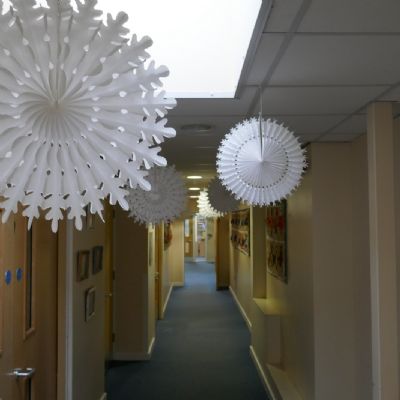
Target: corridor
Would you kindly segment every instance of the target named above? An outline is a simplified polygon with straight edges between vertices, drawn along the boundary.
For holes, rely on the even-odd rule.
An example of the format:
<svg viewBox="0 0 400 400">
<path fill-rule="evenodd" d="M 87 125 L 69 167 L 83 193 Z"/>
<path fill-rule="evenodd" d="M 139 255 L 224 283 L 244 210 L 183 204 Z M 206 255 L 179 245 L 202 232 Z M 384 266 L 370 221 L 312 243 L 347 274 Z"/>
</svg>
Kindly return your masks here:
<svg viewBox="0 0 400 400">
<path fill-rule="evenodd" d="M 165 318 L 158 323 L 157 340 L 151 362 L 124 362 L 113 364 L 107 375 L 108 400 L 225 400 L 267 400 L 267 396 L 249 354 L 250 335 L 229 291 L 215 291 L 214 265 L 203 262 L 185 264 L 186 280 L 185 288 L 174 288 Z"/>
</svg>

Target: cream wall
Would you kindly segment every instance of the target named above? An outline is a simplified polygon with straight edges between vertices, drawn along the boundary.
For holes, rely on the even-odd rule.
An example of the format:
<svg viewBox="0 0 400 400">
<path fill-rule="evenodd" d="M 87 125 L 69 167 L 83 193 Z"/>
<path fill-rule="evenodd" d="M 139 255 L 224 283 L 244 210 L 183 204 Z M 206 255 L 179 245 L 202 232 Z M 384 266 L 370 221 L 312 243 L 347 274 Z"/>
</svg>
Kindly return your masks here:
<svg viewBox="0 0 400 400">
<path fill-rule="evenodd" d="M 115 339 L 113 353 L 114 359 L 125 360 L 145 359 L 149 357 L 150 346 L 154 335 L 154 322 L 155 318 L 154 311 L 155 304 L 154 283 L 154 262 L 155 258 L 154 247 L 154 229 L 136 223 L 129 215 L 118 206 L 115 213 L 114 233 L 114 262 L 115 270 L 114 313 L 114 323 Z M 149 266 L 149 249 L 153 248 L 152 262 Z M 152 246 L 148 244 L 150 239 L 152 242 Z"/>
<path fill-rule="evenodd" d="M 81 250 L 92 250 L 93 246 L 105 245 L 105 224 L 96 217 L 94 223 L 94 229 L 84 229 L 81 231 L 74 230 L 73 237 L 74 282 L 73 283 L 73 376 L 72 380 L 73 388 L 73 399 L 76 400 L 100 399 L 105 390 L 104 371 L 105 354 L 104 339 L 104 270 L 94 275 L 92 272 L 92 255 L 90 261 L 90 269 L 89 278 L 80 282 L 76 282 L 76 274 L 77 252 Z M 89 321 L 85 322 L 84 313 L 85 292 L 89 287 L 96 287 L 95 314 Z"/>
<path fill-rule="evenodd" d="M 313 144 L 309 149 L 311 165 L 300 186 L 288 201 L 288 284 L 283 283 L 269 274 L 263 275 L 259 264 L 265 257 L 257 244 L 251 259 L 230 248 L 231 271 L 230 283 L 235 295 L 251 322 L 253 351 L 265 376 L 272 377 L 282 394 L 286 390 L 285 400 L 300 398 L 304 400 L 362 400 L 371 398 L 371 361 L 369 271 L 367 153 L 365 136 L 352 143 L 337 143 Z M 259 279 L 266 279 L 265 299 L 252 300 L 252 291 L 262 293 Z M 254 227 L 260 220 L 258 215 L 250 221 Z M 258 241 L 260 233 L 256 228 L 256 232 Z"/>
<path fill-rule="evenodd" d="M 216 252 L 216 219 L 214 218 L 208 218 L 207 220 L 206 241 L 206 258 L 207 262 L 213 263 L 215 262 Z"/>
</svg>

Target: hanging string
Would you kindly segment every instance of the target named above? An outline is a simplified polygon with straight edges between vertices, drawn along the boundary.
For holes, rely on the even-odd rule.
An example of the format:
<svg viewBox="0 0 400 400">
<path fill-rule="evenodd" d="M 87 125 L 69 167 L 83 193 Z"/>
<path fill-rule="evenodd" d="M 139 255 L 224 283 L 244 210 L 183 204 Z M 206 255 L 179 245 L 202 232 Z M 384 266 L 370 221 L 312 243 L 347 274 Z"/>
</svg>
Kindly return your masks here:
<svg viewBox="0 0 400 400">
<path fill-rule="evenodd" d="M 260 138 L 261 154 L 262 159 L 263 157 L 264 148 L 263 143 L 263 97 L 262 86 L 260 86 L 259 89 L 260 102 L 259 121 L 259 132 Z"/>
</svg>

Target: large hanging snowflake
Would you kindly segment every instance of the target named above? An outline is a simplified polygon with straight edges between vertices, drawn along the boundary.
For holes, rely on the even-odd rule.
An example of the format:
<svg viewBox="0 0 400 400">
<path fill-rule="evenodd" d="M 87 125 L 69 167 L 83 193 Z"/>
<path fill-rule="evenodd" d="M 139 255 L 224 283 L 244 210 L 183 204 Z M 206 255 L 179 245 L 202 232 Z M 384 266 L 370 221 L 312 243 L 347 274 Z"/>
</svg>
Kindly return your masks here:
<svg viewBox="0 0 400 400">
<path fill-rule="evenodd" d="M 155 165 L 166 166 L 166 160 L 158 155 L 161 148 L 157 146 L 167 137 L 175 137 L 175 130 L 165 127 L 166 119 L 161 119 L 175 104 L 175 99 L 164 99 L 165 93 L 158 90 L 162 85 L 160 79 L 168 75 L 167 67 L 156 68 L 154 62 L 143 64 L 150 55 L 145 51 L 152 43 L 148 37 L 138 40 L 135 34 L 130 41 L 127 37 L 129 30 L 123 27 L 129 17 L 121 12 L 114 21 L 110 15 L 105 25 L 99 18 L 103 13 L 96 9 L 96 0 L 77 1 L 77 11 L 73 10 L 69 0 L 47 0 L 48 8 L 37 7 L 34 0 L 11 0 L 12 9 L 0 18 L 0 190 L 5 200 L 0 206 L 4 208 L 3 221 L 22 204 L 26 207 L 23 212 L 31 224 L 33 219 L 39 217 L 40 209 L 46 210 L 46 219 L 52 220 L 52 229 L 56 231 L 63 210 L 67 210 L 67 217 L 75 220 L 76 228 L 81 229 L 85 205 L 90 204 L 90 213 L 102 214 L 103 206 L 101 200 L 108 196 L 111 204 L 119 203 L 123 209 L 127 209 L 125 184 L 149 190 L 151 185 L 145 179 L 147 173 L 143 168 L 149 169 Z"/>
<path fill-rule="evenodd" d="M 234 127 L 225 137 L 220 145 L 217 157 L 217 169 L 222 182 L 237 198 L 254 205 L 266 205 L 280 200 L 287 197 L 299 184 L 306 164 L 304 153 L 297 139 L 290 130 L 270 119 L 261 121 L 262 142 L 260 132 L 260 121 L 254 118 L 243 122 Z"/>
<path fill-rule="evenodd" d="M 210 203 L 209 198 L 208 191 L 203 189 L 200 193 L 198 200 L 198 204 L 199 214 L 200 215 L 207 218 L 217 218 L 222 216 L 222 213 L 219 212 L 212 207 Z"/>
<path fill-rule="evenodd" d="M 130 190 L 130 194 L 127 198 L 130 210 L 130 215 L 140 223 L 148 224 L 151 223 L 155 224 L 172 221 L 179 217 L 184 211 L 186 207 L 187 192 L 181 175 L 177 172 L 173 166 L 163 168 L 155 168 L 151 169 L 148 178 L 151 185 L 151 191 L 146 191 L 140 188 Z"/>
<path fill-rule="evenodd" d="M 240 205 L 240 201 L 234 198 L 232 194 L 223 186 L 221 182 L 218 178 L 214 178 L 210 183 L 208 189 L 208 197 L 210 205 L 216 210 L 221 213 L 227 213 L 232 211 L 238 209 L 239 205 Z"/>
</svg>

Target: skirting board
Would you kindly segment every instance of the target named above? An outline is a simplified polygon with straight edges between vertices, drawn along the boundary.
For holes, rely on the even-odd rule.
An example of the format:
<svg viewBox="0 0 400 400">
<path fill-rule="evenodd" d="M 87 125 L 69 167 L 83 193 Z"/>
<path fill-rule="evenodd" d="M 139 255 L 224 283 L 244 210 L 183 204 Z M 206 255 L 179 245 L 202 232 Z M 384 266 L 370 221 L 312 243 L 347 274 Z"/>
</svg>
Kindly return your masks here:
<svg viewBox="0 0 400 400">
<path fill-rule="evenodd" d="M 252 324 L 245 311 L 239 301 L 232 287 L 230 285 L 229 287 L 230 293 L 231 293 L 239 309 L 239 310 L 243 317 L 250 331 L 252 330 Z"/>
<path fill-rule="evenodd" d="M 162 315 L 163 316 L 164 316 L 170 299 L 173 289 L 174 286 L 171 283 L 167 297 L 163 306 Z"/>
<path fill-rule="evenodd" d="M 107 393 L 103 393 L 103 394 L 99 400 L 107 400 Z"/>
<path fill-rule="evenodd" d="M 275 385 L 273 381 L 269 381 L 264 371 L 255 351 L 253 347 L 253 346 L 250 345 L 250 354 L 265 389 L 267 393 L 271 398 L 273 400 L 282 400 L 281 396 L 279 394 L 275 388 Z"/>
</svg>

